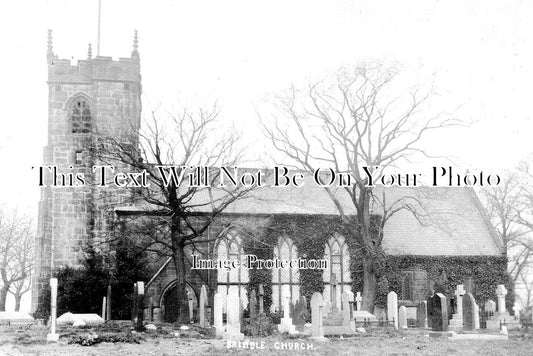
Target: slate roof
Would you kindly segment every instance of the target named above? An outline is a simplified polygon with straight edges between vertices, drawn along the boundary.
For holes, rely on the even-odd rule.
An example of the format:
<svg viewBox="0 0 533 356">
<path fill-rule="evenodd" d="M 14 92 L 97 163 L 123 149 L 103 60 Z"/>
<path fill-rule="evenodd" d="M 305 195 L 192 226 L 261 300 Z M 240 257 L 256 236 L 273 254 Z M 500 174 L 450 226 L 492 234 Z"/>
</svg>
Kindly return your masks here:
<svg viewBox="0 0 533 356">
<path fill-rule="evenodd" d="M 385 226 L 383 246 L 386 252 L 393 255 L 428 255 L 439 256 L 462 255 L 499 255 L 503 253 L 502 244 L 490 222 L 473 188 L 452 187 L 413 187 L 409 188 L 392 187 L 375 189 L 376 196 L 382 197 L 384 192 L 388 204 L 400 198 L 417 199 L 424 208 L 419 210 L 425 217 L 418 220 L 411 212 L 401 211 L 392 216 Z M 339 215 L 338 210 L 324 189 L 313 182 L 307 182 L 303 187 L 266 187 L 254 190 L 246 198 L 236 201 L 227 207 L 223 214 L 249 214 L 253 215 L 292 214 L 317 215 Z M 340 187 L 335 194 L 348 214 L 356 214 L 348 194 Z M 146 206 L 139 205 L 117 208 L 117 212 L 129 213 L 147 210 Z M 208 202 L 206 191 L 196 195 L 194 202 Z M 378 213 L 383 210 L 378 206 L 374 206 L 374 212 Z M 210 207 L 196 208 L 200 212 Z"/>
</svg>

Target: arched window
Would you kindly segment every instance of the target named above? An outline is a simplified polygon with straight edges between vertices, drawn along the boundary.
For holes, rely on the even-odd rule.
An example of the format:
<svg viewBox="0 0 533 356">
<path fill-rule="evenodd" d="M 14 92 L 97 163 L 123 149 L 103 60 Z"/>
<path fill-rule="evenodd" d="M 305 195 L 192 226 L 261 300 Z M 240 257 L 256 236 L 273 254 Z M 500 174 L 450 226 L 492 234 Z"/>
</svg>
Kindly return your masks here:
<svg viewBox="0 0 533 356">
<path fill-rule="evenodd" d="M 325 283 L 324 290 L 324 298 L 330 301 L 332 284 L 336 284 L 336 297 L 337 307 L 341 307 L 341 298 L 343 291 L 351 291 L 350 257 L 348 247 L 343 236 L 335 235 L 330 238 L 326 243 L 324 257 L 327 261 L 327 267 L 323 272 L 323 279 Z"/>
<path fill-rule="evenodd" d="M 87 100 L 83 97 L 79 97 L 74 100 L 72 105 L 70 117 L 71 121 L 72 133 L 90 133 L 92 128 L 91 125 L 91 112 L 89 104 Z"/>
<path fill-rule="evenodd" d="M 299 289 L 299 283 L 300 279 L 298 266 L 295 268 L 286 268 L 272 269 L 272 301 L 271 310 L 273 311 L 280 310 L 283 305 L 283 298 L 288 297 L 294 304 L 298 299 L 300 294 Z M 297 249 L 290 238 L 280 238 L 277 245 L 274 248 L 274 259 L 291 261 L 299 259 Z"/>
<path fill-rule="evenodd" d="M 243 308 L 246 308 L 248 304 L 248 299 L 246 290 L 246 286 L 249 281 L 248 269 L 241 265 L 240 267 L 231 270 L 221 269 L 217 269 L 217 281 L 218 283 L 217 292 L 221 294 L 223 298 L 223 311 L 226 312 L 226 297 L 230 290 L 236 289 L 238 290 Z M 234 231 L 219 240 L 216 249 L 217 259 L 222 261 L 225 260 L 238 260 L 243 262 L 243 255 L 244 255 L 241 238 Z"/>
</svg>

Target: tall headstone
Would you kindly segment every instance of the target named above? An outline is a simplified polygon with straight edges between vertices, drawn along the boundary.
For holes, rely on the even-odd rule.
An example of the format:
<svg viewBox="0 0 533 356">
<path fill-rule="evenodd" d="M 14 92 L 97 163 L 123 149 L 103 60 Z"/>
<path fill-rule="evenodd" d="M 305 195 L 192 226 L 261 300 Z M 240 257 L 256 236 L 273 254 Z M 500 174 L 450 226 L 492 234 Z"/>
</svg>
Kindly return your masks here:
<svg viewBox="0 0 533 356">
<path fill-rule="evenodd" d="M 461 284 L 457 285 L 455 293 L 456 299 L 456 313 L 453 314 L 451 319 L 449 323 L 449 329 L 454 331 L 458 331 L 463 329 L 463 312 L 462 308 L 463 306 L 462 299 L 465 294 L 464 286 Z"/>
<path fill-rule="evenodd" d="M 428 324 L 427 301 L 421 301 L 417 306 L 417 324 L 421 327 L 427 328 Z"/>
<path fill-rule="evenodd" d="M 256 311 L 257 305 L 257 299 L 255 289 L 251 292 L 250 296 L 249 307 L 249 314 L 251 319 L 254 320 L 257 316 L 257 309 Z"/>
<path fill-rule="evenodd" d="M 398 327 L 401 329 L 407 329 L 407 308 L 404 306 L 400 306 L 398 313 Z"/>
<path fill-rule="evenodd" d="M 110 321 L 112 318 L 111 313 L 112 289 L 111 285 L 108 285 L 107 289 L 106 306 L 107 310 L 106 311 L 106 320 Z"/>
<path fill-rule="evenodd" d="M 471 293 L 466 293 L 462 299 L 463 324 L 463 329 L 469 331 L 475 330 L 475 299 Z"/>
<path fill-rule="evenodd" d="M 342 296 L 342 304 L 343 326 L 348 327 L 353 330 L 355 330 L 355 322 L 351 322 L 353 321 L 353 304 L 354 296 L 352 292 L 350 291 L 344 291 L 343 295 Z"/>
<path fill-rule="evenodd" d="M 263 316 L 265 314 L 264 311 L 264 289 L 263 284 L 259 284 L 259 312 L 260 316 Z"/>
<path fill-rule="evenodd" d="M 394 325 L 395 329 L 398 329 L 398 307 L 397 294 L 393 291 L 392 291 L 388 293 L 387 298 L 387 318 L 389 322 L 392 321 Z"/>
<path fill-rule="evenodd" d="M 102 307 L 101 314 L 102 319 L 107 320 L 106 317 L 106 297 L 103 297 L 102 303 Z"/>
<path fill-rule="evenodd" d="M 144 296 L 145 292 L 144 291 L 144 282 L 139 280 L 136 284 L 136 315 L 135 330 L 139 332 L 143 330 L 144 326 L 143 325 L 143 318 L 144 314 L 143 305 Z"/>
<path fill-rule="evenodd" d="M 284 316 L 281 320 L 279 325 L 278 326 L 278 330 L 281 334 L 282 333 L 286 332 L 290 334 L 295 334 L 296 330 L 294 325 L 290 316 L 290 297 L 286 295 L 283 299 L 283 308 Z"/>
<path fill-rule="evenodd" d="M 200 294 L 199 319 L 200 326 L 208 326 L 209 323 L 206 317 L 206 307 L 208 304 L 208 299 L 206 287 L 205 285 L 202 285 Z"/>
<path fill-rule="evenodd" d="M 337 281 L 336 274 L 333 274 L 331 278 L 330 284 L 330 288 L 331 294 L 330 292 L 331 297 L 330 298 L 332 307 L 331 310 L 334 313 L 338 312 L 337 299 Z"/>
<path fill-rule="evenodd" d="M 223 316 L 223 298 L 221 294 L 219 293 L 215 293 L 214 298 L 214 321 L 215 333 L 217 338 L 221 338 L 222 337 L 224 333 Z"/>
<path fill-rule="evenodd" d="M 497 313 L 491 316 L 486 321 L 486 325 L 487 329 L 498 330 L 502 324 L 505 324 L 507 329 L 520 329 L 520 323 L 515 321 L 514 319 L 506 309 L 505 302 L 505 298 L 507 294 L 507 290 L 503 284 L 499 284 L 496 290 L 496 294 L 498 299 L 497 304 Z"/>
<path fill-rule="evenodd" d="M 497 310 L 499 314 L 505 314 L 506 312 L 505 302 L 505 298 L 507 294 L 507 290 L 503 284 L 499 284 L 496 289 L 496 293 L 498 300 L 497 302 L 498 310 Z"/>
<path fill-rule="evenodd" d="M 448 310 L 447 299 L 443 294 L 439 293 L 435 293 L 431 298 L 431 310 L 432 326 L 432 330 L 437 331 L 448 331 Z M 430 302 L 428 298 L 428 311 L 429 309 Z"/>
<path fill-rule="evenodd" d="M 474 328 L 475 330 L 479 330 L 480 328 L 480 318 L 479 311 L 479 307 L 475 302 L 474 307 Z"/>
<path fill-rule="evenodd" d="M 244 339 L 244 334 L 241 333 L 240 316 L 240 305 L 241 301 L 238 293 L 238 289 L 231 289 L 227 297 L 227 303 L 226 307 L 227 315 L 227 319 L 226 330 L 224 334 L 224 339 L 231 340 L 240 341 Z"/>
<path fill-rule="evenodd" d="M 362 293 L 358 292 L 357 291 L 355 299 L 357 311 L 359 311 L 361 310 L 361 306 L 362 300 L 361 294 Z"/>
<path fill-rule="evenodd" d="M 57 278 L 50 278 L 51 296 L 51 314 L 50 318 L 51 322 L 50 328 L 50 332 L 47 336 L 47 341 L 52 341 L 54 342 L 59 340 L 59 335 L 56 331 L 57 319 L 57 294 L 58 282 Z"/>
<path fill-rule="evenodd" d="M 323 319 L 322 314 L 323 300 L 322 293 L 316 292 L 312 295 L 311 302 L 312 334 L 312 339 L 319 340 L 324 340 Z"/>
</svg>

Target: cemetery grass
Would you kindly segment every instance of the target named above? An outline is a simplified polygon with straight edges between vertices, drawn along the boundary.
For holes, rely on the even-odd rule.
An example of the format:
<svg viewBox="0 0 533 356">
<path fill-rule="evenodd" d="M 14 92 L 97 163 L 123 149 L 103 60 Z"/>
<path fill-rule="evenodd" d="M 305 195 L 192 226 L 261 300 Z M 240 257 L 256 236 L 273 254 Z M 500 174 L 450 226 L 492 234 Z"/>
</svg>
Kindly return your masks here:
<svg viewBox="0 0 533 356">
<path fill-rule="evenodd" d="M 234 348 L 228 349 L 225 341 L 213 339 L 209 330 L 193 327 L 189 331 L 175 330 L 170 326 L 156 332 L 132 334 L 125 328 L 94 329 L 88 328 L 84 329 L 64 328 L 59 330 L 61 337 L 59 343 L 46 343 L 47 328 L 34 326 L 28 330 L 0 326 L 0 354 L 15 354 L 14 347 L 24 355 L 103 355 L 107 356 L 126 355 L 266 355 L 440 355 L 533 355 L 533 331 L 524 332 L 520 331 L 512 332 L 508 341 L 496 340 L 461 340 L 455 341 L 429 338 L 424 330 L 412 329 L 407 331 L 375 330 L 344 339 L 330 338 L 328 342 L 316 342 L 304 337 L 290 337 L 286 335 L 274 335 L 267 337 L 251 337 L 250 341 L 265 345 L 265 349 L 255 350 Z M 113 335 L 109 340 L 118 342 L 103 342 L 88 346 L 70 343 L 78 337 L 85 338 L 90 334 Z M 314 350 L 280 350 L 281 345 L 287 346 L 299 344 L 306 348 L 309 343 Z M 174 332 L 180 332 L 179 338 L 175 336 Z"/>
</svg>

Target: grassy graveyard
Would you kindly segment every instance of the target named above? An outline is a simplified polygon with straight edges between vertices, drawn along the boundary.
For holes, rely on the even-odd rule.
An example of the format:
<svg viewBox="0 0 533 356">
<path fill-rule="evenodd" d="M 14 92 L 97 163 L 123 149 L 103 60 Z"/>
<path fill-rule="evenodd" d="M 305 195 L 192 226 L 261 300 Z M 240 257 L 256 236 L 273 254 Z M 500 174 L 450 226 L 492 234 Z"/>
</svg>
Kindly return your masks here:
<svg viewBox="0 0 533 356">
<path fill-rule="evenodd" d="M 0 326 L 0 354 L 29 355 L 191 355 L 199 354 L 208 355 L 288 355 L 296 354 L 307 355 L 503 355 L 531 355 L 533 348 L 533 329 L 509 332 L 509 340 L 452 340 L 428 337 L 428 330 L 412 329 L 397 331 L 391 328 L 375 328 L 365 333 L 343 338 L 330 337 L 327 342 L 316 342 L 305 336 L 279 334 L 263 337 L 246 338 L 250 343 L 235 343 L 230 345 L 225 341 L 216 339 L 212 328 L 202 328 L 192 325 L 186 331 L 169 324 L 161 326 L 156 330 L 137 333 L 130 331 L 130 326 L 111 323 L 102 326 L 75 328 L 70 326 L 58 328 L 60 338 L 58 343 L 47 343 L 46 338 L 49 328 L 33 326 L 26 327 Z"/>
</svg>

